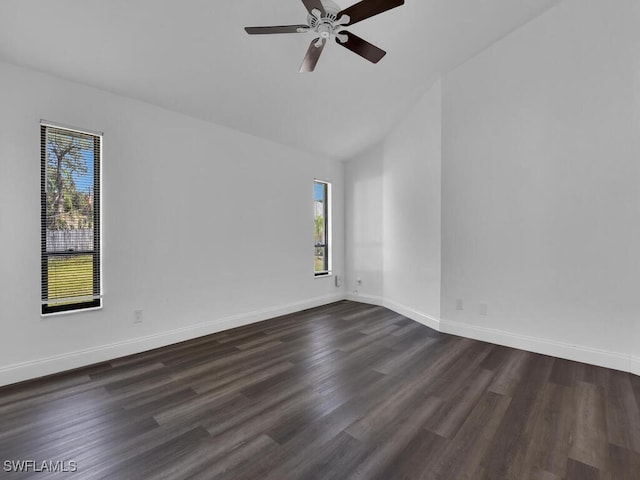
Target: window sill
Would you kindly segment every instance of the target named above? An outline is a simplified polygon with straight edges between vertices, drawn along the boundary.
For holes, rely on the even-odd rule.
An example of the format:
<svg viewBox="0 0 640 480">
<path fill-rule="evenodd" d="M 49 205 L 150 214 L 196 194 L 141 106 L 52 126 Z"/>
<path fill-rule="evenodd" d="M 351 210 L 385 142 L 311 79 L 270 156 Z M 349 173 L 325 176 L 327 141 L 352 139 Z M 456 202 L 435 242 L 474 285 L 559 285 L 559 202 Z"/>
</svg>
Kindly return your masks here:
<svg viewBox="0 0 640 480">
<path fill-rule="evenodd" d="M 316 273 L 314 274 L 314 278 L 324 278 L 333 276 L 333 272 L 323 272 L 321 273 Z"/>
<path fill-rule="evenodd" d="M 96 307 L 92 307 L 83 309 L 69 310 L 58 312 L 40 313 L 41 318 L 45 319 L 47 318 L 65 315 L 70 315 L 101 310 L 103 309 L 103 306 Z"/>
</svg>

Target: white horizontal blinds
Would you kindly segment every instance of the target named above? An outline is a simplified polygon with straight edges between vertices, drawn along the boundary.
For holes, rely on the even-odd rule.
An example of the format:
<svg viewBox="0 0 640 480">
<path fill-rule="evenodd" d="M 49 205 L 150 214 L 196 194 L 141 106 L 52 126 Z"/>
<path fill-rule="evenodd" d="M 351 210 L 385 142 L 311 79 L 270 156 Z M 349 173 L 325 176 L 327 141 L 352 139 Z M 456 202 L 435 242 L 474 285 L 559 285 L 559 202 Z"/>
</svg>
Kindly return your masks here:
<svg viewBox="0 0 640 480">
<path fill-rule="evenodd" d="M 328 225 L 329 217 L 328 219 L 329 212 L 328 205 L 329 201 L 328 194 L 328 183 L 317 180 L 314 183 L 314 212 L 315 216 L 314 221 L 314 270 L 316 275 L 328 274 L 329 270 Z"/>
<path fill-rule="evenodd" d="M 64 128 L 41 125 L 41 190 L 42 224 L 41 243 L 42 265 L 42 295 L 43 313 L 48 313 L 99 306 L 101 294 L 100 286 L 100 171 L 101 137 Z"/>
</svg>

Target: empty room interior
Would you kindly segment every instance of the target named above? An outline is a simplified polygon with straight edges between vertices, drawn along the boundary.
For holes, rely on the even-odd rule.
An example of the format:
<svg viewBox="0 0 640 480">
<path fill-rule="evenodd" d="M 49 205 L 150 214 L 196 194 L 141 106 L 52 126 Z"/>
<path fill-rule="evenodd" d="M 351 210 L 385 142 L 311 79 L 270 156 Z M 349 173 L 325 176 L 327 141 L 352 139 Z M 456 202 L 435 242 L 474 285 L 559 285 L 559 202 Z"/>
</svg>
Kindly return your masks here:
<svg viewBox="0 0 640 480">
<path fill-rule="evenodd" d="M 318 479 L 539 480 L 640 479 L 640 0 L 232 0 L 0 0 L 0 478 L 155 479 Z"/>
</svg>

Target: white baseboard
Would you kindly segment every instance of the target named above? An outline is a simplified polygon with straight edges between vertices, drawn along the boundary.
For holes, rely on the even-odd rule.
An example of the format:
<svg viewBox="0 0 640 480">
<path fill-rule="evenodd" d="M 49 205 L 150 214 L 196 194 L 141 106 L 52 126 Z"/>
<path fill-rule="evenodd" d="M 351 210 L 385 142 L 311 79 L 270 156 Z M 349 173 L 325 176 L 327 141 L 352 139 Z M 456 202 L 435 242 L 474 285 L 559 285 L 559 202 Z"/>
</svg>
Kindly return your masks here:
<svg viewBox="0 0 640 480">
<path fill-rule="evenodd" d="M 429 315 L 416 310 L 389 299 L 383 299 L 383 306 L 391 310 L 437 331 L 440 331 L 440 320 Z"/>
<path fill-rule="evenodd" d="M 516 334 L 491 328 L 481 327 L 436 318 L 389 299 L 362 295 L 351 295 L 347 294 L 346 299 L 357 302 L 380 305 L 437 331 L 532 352 L 632 373 L 640 376 L 640 358 L 602 350 Z"/>
<path fill-rule="evenodd" d="M 627 372 L 630 370 L 630 356 L 607 351 L 553 341 L 482 327 L 444 320 L 440 321 L 442 332 L 496 344 L 533 352 L 604 367 Z"/>
<path fill-rule="evenodd" d="M 640 358 L 638 357 L 631 356 L 630 367 L 630 372 L 636 375 L 640 376 Z"/>
<path fill-rule="evenodd" d="M 340 294 L 312 298 L 304 301 L 222 318 L 211 321 L 151 335 L 17 364 L 0 368 L 0 386 L 7 385 L 122 357 L 173 344 L 249 324 L 346 299 L 357 302 L 383 306 L 435 330 L 491 343 L 633 373 L 640 376 L 640 358 L 611 352 L 515 334 L 508 332 L 438 319 L 391 300 L 369 295 L 348 295 Z"/>
<path fill-rule="evenodd" d="M 344 293 L 332 295 L 312 298 L 303 301 L 232 316 L 151 335 L 54 356 L 12 365 L 0 368 L 0 387 L 15 383 L 65 371 L 138 353 L 253 323 L 311 308 L 317 307 L 345 299 Z"/>
<path fill-rule="evenodd" d="M 364 294 L 360 294 L 356 295 L 352 294 L 347 294 L 346 299 L 351 301 L 373 305 L 379 306 L 383 306 L 383 301 L 382 297 Z"/>
</svg>

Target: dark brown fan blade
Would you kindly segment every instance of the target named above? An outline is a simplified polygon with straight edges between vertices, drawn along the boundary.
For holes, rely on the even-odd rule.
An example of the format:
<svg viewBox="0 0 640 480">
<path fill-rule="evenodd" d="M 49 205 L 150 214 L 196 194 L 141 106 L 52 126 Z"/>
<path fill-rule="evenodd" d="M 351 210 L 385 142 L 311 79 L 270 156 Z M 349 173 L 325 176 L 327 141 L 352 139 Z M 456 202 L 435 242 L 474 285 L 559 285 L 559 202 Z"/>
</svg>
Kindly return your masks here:
<svg viewBox="0 0 640 480">
<path fill-rule="evenodd" d="M 326 43 L 326 41 L 322 42 L 321 46 L 316 46 L 318 40 L 316 37 L 311 43 L 309 47 L 305 57 L 299 71 L 302 73 L 314 72 L 315 68 Z"/>
<path fill-rule="evenodd" d="M 302 2 L 305 6 L 309 13 L 312 14 L 312 10 L 314 9 L 318 9 L 322 14 L 323 17 L 326 13 L 325 10 L 320 0 L 302 0 Z"/>
<path fill-rule="evenodd" d="M 302 25 L 273 26 L 247 27 L 245 27 L 245 31 L 249 34 L 272 34 L 295 33 L 299 33 L 298 29 L 304 27 L 305 31 L 309 30 L 309 26 L 300 24 Z"/>
<path fill-rule="evenodd" d="M 373 63 L 378 63 L 386 54 L 386 52 L 355 35 L 346 31 L 339 32 L 347 36 L 348 40 L 344 43 L 340 42 L 336 37 L 336 42 L 340 45 L 348 49 Z"/>
<path fill-rule="evenodd" d="M 350 16 L 350 22 L 346 25 L 351 25 L 386 11 L 400 6 L 404 4 L 404 0 L 363 0 L 341 11 L 337 16 L 339 19 L 343 14 Z"/>
</svg>

